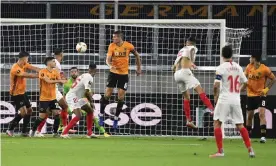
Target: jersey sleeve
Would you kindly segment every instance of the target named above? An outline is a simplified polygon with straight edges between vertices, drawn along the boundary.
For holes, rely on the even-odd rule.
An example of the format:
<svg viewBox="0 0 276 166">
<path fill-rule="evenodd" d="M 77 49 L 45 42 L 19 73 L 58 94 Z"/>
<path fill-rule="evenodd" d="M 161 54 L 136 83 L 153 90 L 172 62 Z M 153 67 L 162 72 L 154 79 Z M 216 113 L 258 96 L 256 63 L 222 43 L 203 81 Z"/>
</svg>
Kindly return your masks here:
<svg viewBox="0 0 276 166">
<path fill-rule="evenodd" d="M 112 56 L 113 54 L 113 47 L 111 43 L 108 48 L 107 56 Z"/>
<path fill-rule="evenodd" d="M 129 46 L 128 46 L 131 53 L 134 53 L 135 51 L 134 45 L 130 43 L 129 42 Z"/>
<path fill-rule="evenodd" d="M 25 72 L 20 68 L 18 67 L 12 67 L 11 70 L 11 74 L 14 75 L 19 76 L 23 73 Z"/>
<path fill-rule="evenodd" d="M 248 80 L 246 76 L 245 72 L 243 72 L 243 70 L 240 66 L 240 82 L 242 83 L 246 83 Z"/>
<path fill-rule="evenodd" d="M 84 79 L 84 83 L 85 89 L 91 90 L 92 89 L 93 77 L 91 76 L 86 76 L 82 79 Z"/>
<path fill-rule="evenodd" d="M 222 80 L 223 70 L 220 65 L 216 70 L 215 81 L 216 82 L 221 82 Z"/>
<path fill-rule="evenodd" d="M 267 68 L 266 66 L 266 77 L 267 77 L 272 80 L 276 79 L 275 78 L 275 75 L 273 73 L 268 66 Z"/>
</svg>

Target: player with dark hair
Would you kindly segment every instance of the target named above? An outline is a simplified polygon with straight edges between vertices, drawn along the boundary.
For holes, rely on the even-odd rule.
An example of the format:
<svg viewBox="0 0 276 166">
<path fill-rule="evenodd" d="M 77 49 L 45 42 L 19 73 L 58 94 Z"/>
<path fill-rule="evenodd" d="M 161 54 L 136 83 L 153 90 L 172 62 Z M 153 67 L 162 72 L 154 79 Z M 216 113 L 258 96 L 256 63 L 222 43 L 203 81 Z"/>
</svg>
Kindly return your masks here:
<svg viewBox="0 0 276 166">
<path fill-rule="evenodd" d="M 193 89 L 198 93 L 200 98 L 207 108 L 207 112 L 212 112 L 214 108 L 208 97 L 206 95 L 198 80 L 195 78 L 190 68 L 195 69 L 196 67 L 194 64 L 196 56 L 197 50 L 196 45 L 195 47 L 196 42 L 194 38 L 189 38 L 186 42 L 184 47 L 179 51 L 176 59 L 172 68 L 172 69 L 174 73 L 174 78 L 179 88 L 182 93 L 183 99 L 183 110 L 186 116 L 187 123 L 186 121 L 186 126 L 194 129 L 197 128 L 192 121 L 192 119 L 190 113 L 190 94 L 188 90 Z"/>
<path fill-rule="evenodd" d="M 28 63 L 28 57 L 30 56 L 28 52 L 22 51 L 19 54 L 17 63 L 13 64 L 10 71 L 10 90 L 11 100 L 16 109 L 16 113 L 18 110 L 20 113 L 15 115 L 15 118 L 10 122 L 9 129 L 6 131 L 7 135 L 12 136 L 14 135 L 14 128 L 18 125 L 19 121 L 23 118 L 23 121 L 22 136 L 28 136 L 29 131 L 27 131 L 27 128 L 30 121 L 30 117 L 32 112 L 31 104 L 29 98 L 26 93 L 26 78 L 38 78 L 38 74 L 36 72 L 35 74 L 25 72 L 29 69 L 34 71 L 39 72 L 40 69 Z"/>
<path fill-rule="evenodd" d="M 58 103 L 62 110 L 61 109 L 60 116 L 62 124 L 63 127 L 67 126 L 68 116 L 68 106 L 65 100 L 65 99 L 62 94 L 59 90 L 58 87 L 60 85 L 56 84 L 56 95 Z M 62 49 L 58 48 L 57 47 L 54 51 L 54 52 L 56 67 L 55 67 L 58 72 L 60 73 L 61 79 L 67 79 L 64 76 L 63 72 L 61 68 L 61 63 L 63 59 L 63 53 Z M 47 118 L 39 125 L 35 134 L 35 137 L 44 137 L 44 135 L 40 132 L 43 126 L 45 125 Z M 69 132 L 73 132 L 75 131 L 71 131 Z"/>
<path fill-rule="evenodd" d="M 243 116 L 240 101 L 240 90 L 244 90 L 246 88 L 247 80 L 242 68 L 236 63 L 232 61 L 232 50 L 231 46 L 225 46 L 222 50 L 223 63 L 217 67 L 216 72 L 216 76 L 214 86 L 214 98 L 216 105 L 214 112 L 214 133 L 217 146 L 218 150 L 215 154 L 208 156 L 211 157 L 224 157 L 223 144 L 223 139 L 221 126 L 227 119 L 229 115 L 235 123 L 238 130 L 239 129 L 242 138 L 247 149 L 249 153 L 249 157 L 255 157 L 255 156 L 250 140 L 247 129 L 243 126 Z"/>
<path fill-rule="evenodd" d="M 68 133 L 71 128 L 79 121 L 82 115 L 82 111 L 81 110 L 85 111 L 87 113 L 86 118 L 87 130 L 87 137 L 90 138 L 96 137 L 94 133 L 92 132 L 93 118 L 93 113 L 95 108 L 94 105 L 92 95 L 93 94 L 92 89 L 92 85 L 94 81 L 93 77 L 96 73 L 97 67 L 95 64 L 90 64 L 89 67 L 88 72 L 78 76 L 68 93 L 66 95 L 66 100 L 69 106 L 69 108 L 76 116 L 70 121 L 68 125 L 63 131 L 61 135 L 62 138 L 69 138 Z"/>
<path fill-rule="evenodd" d="M 128 78 L 129 63 L 129 59 L 130 53 L 134 54 L 134 55 L 136 59 L 137 70 L 136 71 L 137 75 L 141 75 L 141 62 L 139 53 L 135 50 L 133 45 L 132 44 L 128 42 L 123 40 L 123 33 L 120 31 L 115 31 L 113 34 L 113 43 L 110 44 L 108 48 L 107 58 L 106 59 L 106 63 L 110 68 L 110 72 L 107 81 L 106 89 L 105 94 L 102 98 L 101 100 L 100 115 L 99 113 L 100 121 L 100 125 L 103 126 L 104 122 L 104 110 L 107 104 L 108 104 L 114 88 L 118 88 L 118 99 L 116 111 L 114 119 L 113 128 L 117 130 L 118 124 L 119 116 L 122 110 L 124 103 L 125 94 L 128 87 L 129 77 Z"/>
<path fill-rule="evenodd" d="M 67 82 L 63 85 L 63 94 L 65 98 L 67 93 L 68 93 L 72 86 L 75 81 L 79 75 L 79 71 L 77 67 L 72 67 L 70 70 L 70 77 Z M 106 133 L 104 127 L 99 125 L 99 120 L 98 118 L 94 116 L 93 119 L 95 126 L 100 132 L 100 133 L 104 134 L 105 137 L 107 137 L 110 135 Z M 71 114 L 73 110 L 68 109 L 68 113 Z M 82 112 L 85 116 L 86 114 L 86 112 L 82 110 Z M 76 130 L 71 130 L 71 132 L 76 132 Z M 58 128 L 61 129 L 61 128 L 62 127 Z"/>
<path fill-rule="evenodd" d="M 259 54 L 253 54 L 250 59 L 250 64 L 248 64 L 245 70 L 245 74 L 248 79 L 247 94 L 247 114 L 248 114 L 246 123 L 247 129 L 251 134 L 252 126 L 252 120 L 254 116 L 254 110 L 259 108 L 259 113 L 261 132 L 261 137 L 260 142 L 265 144 L 266 140 L 266 117 L 265 119 L 266 97 L 267 95 L 269 90 L 275 82 L 276 80 L 274 75 L 269 68 L 260 62 L 261 60 L 261 55 Z M 267 79 L 271 80 L 267 84 Z"/>
<path fill-rule="evenodd" d="M 66 80 L 61 79 L 60 74 L 57 70 L 53 69 L 56 67 L 55 58 L 53 57 L 46 57 L 44 63 L 47 67 L 41 70 L 40 69 L 39 76 L 40 92 L 39 105 L 39 116 L 34 123 L 31 131 L 30 132 L 30 136 L 32 137 L 34 136 L 36 131 L 39 124 L 47 118 L 50 114 L 51 112 L 54 116 L 54 124 L 53 129 L 54 135 L 57 135 L 57 132 L 60 120 L 58 112 L 59 108 L 58 107 L 59 105 L 56 99 L 56 83 L 60 83 L 62 84 L 66 82 Z"/>
</svg>

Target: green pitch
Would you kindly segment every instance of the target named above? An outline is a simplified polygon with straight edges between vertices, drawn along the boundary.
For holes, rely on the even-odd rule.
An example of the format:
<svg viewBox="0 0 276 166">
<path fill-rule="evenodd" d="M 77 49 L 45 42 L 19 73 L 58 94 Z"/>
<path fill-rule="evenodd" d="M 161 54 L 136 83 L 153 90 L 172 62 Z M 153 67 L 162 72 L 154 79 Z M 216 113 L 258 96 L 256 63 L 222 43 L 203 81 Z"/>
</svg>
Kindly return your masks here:
<svg viewBox="0 0 276 166">
<path fill-rule="evenodd" d="M 213 139 L 202 141 L 196 139 L 186 138 L 157 138 L 145 137 L 141 138 L 131 137 L 116 137 L 92 139 L 80 138 L 74 138 L 67 140 L 56 138 L 22 138 L 18 137 L 12 138 L 2 135 L 1 146 L 1 162 L 2 166 L 191 166 L 276 166 L 276 141 L 268 140 L 266 144 L 261 144 L 257 142 L 252 142 L 256 153 L 256 158 L 250 159 L 247 152 L 244 147 L 241 140 L 225 140 L 225 158 L 215 158 L 211 159 L 207 156 L 216 151 L 215 143 Z"/>
</svg>

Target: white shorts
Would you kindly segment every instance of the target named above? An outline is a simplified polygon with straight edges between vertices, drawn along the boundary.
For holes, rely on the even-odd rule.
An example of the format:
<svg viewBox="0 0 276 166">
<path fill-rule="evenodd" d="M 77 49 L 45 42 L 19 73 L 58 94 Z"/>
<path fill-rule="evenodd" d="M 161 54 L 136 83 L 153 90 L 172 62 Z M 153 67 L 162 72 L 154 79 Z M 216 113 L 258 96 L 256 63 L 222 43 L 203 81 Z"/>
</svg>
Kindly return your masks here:
<svg viewBox="0 0 276 166">
<path fill-rule="evenodd" d="M 88 103 L 88 100 L 85 98 L 79 98 L 75 95 L 70 94 L 68 95 L 67 93 L 66 97 L 66 101 L 68 105 L 69 108 L 68 111 L 72 111 L 71 112 L 76 109 L 82 109 L 80 108 Z"/>
<path fill-rule="evenodd" d="M 56 100 L 58 101 L 62 99 L 63 97 L 63 96 L 60 91 L 56 88 Z"/>
<path fill-rule="evenodd" d="M 222 122 L 224 122 L 230 119 L 236 124 L 240 124 L 244 123 L 243 115 L 242 112 L 241 105 L 233 104 L 217 103 L 216 107 L 215 107 L 213 120 L 218 120 Z"/>
<path fill-rule="evenodd" d="M 188 91 L 186 90 L 192 89 L 198 86 L 199 85 L 200 85 L 199 81 L 196 79 L 190 69 L 183 69 L 176 71 L 174 75 L 174 78 L 178 86 L 180 91 L 183 92 Z"/>
</svg>

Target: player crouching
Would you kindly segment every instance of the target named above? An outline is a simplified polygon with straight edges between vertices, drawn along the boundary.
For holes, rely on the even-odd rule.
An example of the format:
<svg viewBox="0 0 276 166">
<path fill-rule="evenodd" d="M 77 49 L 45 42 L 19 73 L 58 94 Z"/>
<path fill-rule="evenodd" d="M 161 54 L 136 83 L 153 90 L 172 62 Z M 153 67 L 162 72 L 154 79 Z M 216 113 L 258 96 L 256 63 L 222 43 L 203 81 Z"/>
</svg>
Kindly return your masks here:
<svg viewBox="0 0 276 166">
<path fill-rule="evenodd" d="M 87 137 L 90 138 L 96 137 L 96 135 L 92 132 L 93 118 L 94 105 L 91 93 L 92 94 L 91 89 L 92 91 L 93 77 L 96 72 L 96 65 L 94 64 L 90 64 L 89 67 L 88 73 L 85 73 L 79 76 L 73 84 L 66 96 L 66 100 L 69 106 L 69 109 L 73 110 L 73 112 L 76 116 L 71 120 L 67 126 L 63 131 L 61 135 L 62 138 L 69 138 L 68 133 L 71 128 L 80 120 L 82 115 L 81 110 L 85 111 L 87 113 L 86 118 L 87 123 L 87 128 L 88 132 L 87 133 Z M 85 98 L 82 97 L 85 96 Z"/>
<path fill-rule="evenodd" d="M 212 157 L 210 158 L 217 157 L 224 157 L 223 144 L 223 139 L 221 125 L 227 119 L 228 115 L 232 118 L 240 132 L 241 136 L 248 151 L 250 157 L 255 157 L 255 155 L 251 143 L 247 129 L 244 126 L 243 116 L 241 107 L 240 102 L 240 89 L 244 90 L 247 84 L 247 79 L 241 67 L 236 63 L 232 61 L 232 49 L 229 45 L 222 48 L 222 55 L 224 62 L 217 68 L 216 73 L 216 77 L 214 85 L 214 97 L 216 105 L 214 112 L 214 131 L 215 139 L 217 144 L 218 152 L 208 157 Z M 240 83 L 242 85 L 240 88 Z"/>
</svg>

